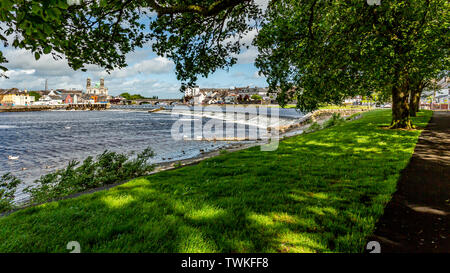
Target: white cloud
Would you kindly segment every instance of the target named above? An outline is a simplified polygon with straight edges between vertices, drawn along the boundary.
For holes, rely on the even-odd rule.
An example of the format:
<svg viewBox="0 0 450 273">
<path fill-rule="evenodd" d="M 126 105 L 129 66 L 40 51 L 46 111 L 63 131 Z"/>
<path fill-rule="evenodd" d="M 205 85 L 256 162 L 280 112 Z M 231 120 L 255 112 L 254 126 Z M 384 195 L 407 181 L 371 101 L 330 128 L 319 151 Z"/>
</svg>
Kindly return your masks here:
<svg viewBox="0 0 450 273">
<path fill-rule="evenodd" d="M 258 52 L 257 48 L 252 46 L 248 49 L 242 52 L 240 53 L 242 54 L 237 55 L 237 63 L 240 64 L 249 64 L 254 63 L 256 56 L 257 58 Z"/>
<path fill-rule="evenodd" d="M 9 70 L 4 73 L 7 77 L 15 77 L 21 75 L 28 75 L 33 74 L 35 73 L 35 69 L 27 69 L 23 70 Z"/>
<path fill-rule="evenodd" d="M 37 74 L 56 75 L 64 75 L 72 71 L 68 65 L 67 60 L 63 59 L 59 60 L 54 60 L 51 55 L 42 55 L 40 59 L 36 61 L 34 57 L 30 52 L 23 49 L 17 50 L 9 50 L 5 51 L 5 57 L 9 62 L 4 65 L 10 70 L 35 69 Z"/>
<path fill-rule="evenodd" d="M 173 62 L 166 58 L 153 55 L 151 49 L 146 49 L 138 50 L 127 55 L 127 61 L 130 65 L 120 70 L 115 70 L 108 74 L 100 67 L 93 65 L 87 65 L 88 72 L 75 71 L 69 67 L 66 59 L 54 60 L 51 55 L 42 55 L 40 59 L 36 61 L 33 55 L 29 52 L 25 50 L 14 50 L 8 49 L 3 51 L 9 63 L 3 64 L 10 70 L 5 73 L 10 79 L 0 78 L 0 88 L 9 88 L 16 87 L 20 89 L 35 90 L 43 90 L 45 86 L 45 80 L 48 80 L 49 89 L 55 89 L 62 88 L 69 89 L 73 88 L 80 89 L 85 89 L 86 77 L 91 77 L 94 82 L 98 81 L 100 77 L 105 77 L 105 84 L 113 95 L 128 91 L 150 96 L 156 95 L 164 98 L 181 96 L 179 89 L 180 85 L 173 75 Z"/>
<path fill-rule="evenodd" d="M 162 74 L 171 72 L 173 69 L 173 62 L 165 57 L 157 57 L 152 59 L 144 60 L 130 66 L 117 70 L 111 71 L 109 75 L 106 71 L 99 71 L 94 74 L 99 77 L 120 78 L 125 78 L 135 76 L 141 74 L 145 75 L 148 74 Z"/>
</svg>

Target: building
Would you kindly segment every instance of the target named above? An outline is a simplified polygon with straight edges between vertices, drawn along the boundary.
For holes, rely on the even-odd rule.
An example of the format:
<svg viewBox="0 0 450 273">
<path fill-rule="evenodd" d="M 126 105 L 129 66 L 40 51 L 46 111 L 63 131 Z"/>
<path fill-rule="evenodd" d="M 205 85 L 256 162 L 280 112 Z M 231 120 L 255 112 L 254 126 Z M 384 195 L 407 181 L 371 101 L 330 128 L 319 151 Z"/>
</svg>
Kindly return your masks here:
<svg viewBox="0 0 450 273">
<path fill-rule="evenodd" d="M 442 79 L 433 81 L 432 85 L 430 86 L 425 90 L 423 92 L 421 96 L 421 103 L 448 103 L 450 98 L 450 77 L 443 77 Z"/>
<path fill-rule="evenodd" d="M 193 103 L 196 104 L 200 104 L 204 103 L 205 99 L 206 99 L 206 95 L 202 92 L 200 92 L 194 96 L 193 97 Z"/>
<path fill-rule="evenodd" d="M 104 79 L 102 78 L 100 79 L 100 83 L 96 84 L 95 87 L 91 86 L 91 79 L 89 78 L 87 79 L 86 90 L 86 94 L 91 95 L 97 95 L 108 96 L 108 87 L 107 89 L 104 85 Z"/>
<path fill-rule="evenodd" d="M 34 96 L 30 96 L 26 90 L 22 91 L 16 88 L 11 88 L 13 89 L 5 90 L 1 90 L 0 93 L 0 103 L 1 105 L 12 106 L 28 106 L 33 104 L 35 99 L 35 97 Z"/>
<path fill-rule="evenodd" d="M 42 96 L 36 104 L 43 105 L 54 105 L 63 104 L 64 99 L 63 98 L 59 92 L 51 90 L 48 94 Z"/>
<path fill-rule="evenodd" d="M 197 95 L 198 93 L 199 95 L 200 90 L 199 86 L 195 86 L 193 87 L 187 87 L 185 91 L 185 96 L 188 97 L 193 97 Z"/>
<path fill-rule="evenodd" d="M 14 88 L 10 89 L 4 89 L 0 91 L 0 104 L 3 105 L 12 105 L 14 100 L 13 97 L 19 91 L 17 88 Z"/>
<path fill-rule="evenodd" d="M 197 86 L 186 88 L 185 93 L 184 101 L 188 103 L 195 104 L 221 104 L 228 103 L 226 104 L 243 103 L 251 103 L 251 96 L 257 95 L 261 98 L 261 102 L 268 103 L 276 102 L 277 92 L 269 92 L 269 88 L 249 87 L 240 87 L 231 89 L 217 88 L 200 88 Z"/>
<path fill-rule="evenodd" d="M 65 104 L 73 104 L 74 102 L 74 101 L 73 97 L 69 94 L 65 95 L 63 95 L 63 100 Z"/>
</svg>

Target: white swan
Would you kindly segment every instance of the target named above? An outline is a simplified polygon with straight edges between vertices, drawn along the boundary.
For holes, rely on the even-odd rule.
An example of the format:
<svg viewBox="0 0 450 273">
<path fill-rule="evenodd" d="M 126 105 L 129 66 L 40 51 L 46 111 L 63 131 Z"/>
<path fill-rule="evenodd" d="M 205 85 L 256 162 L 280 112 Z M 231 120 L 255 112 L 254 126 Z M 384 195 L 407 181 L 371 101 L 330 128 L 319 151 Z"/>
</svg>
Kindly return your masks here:
<svg viewBox="0 0 450 273">
<path fill-rule="evenodd" d="M 66 126 L 65 129 L 71 129 L 71 127 L 70 126 Z"/>
</svg>

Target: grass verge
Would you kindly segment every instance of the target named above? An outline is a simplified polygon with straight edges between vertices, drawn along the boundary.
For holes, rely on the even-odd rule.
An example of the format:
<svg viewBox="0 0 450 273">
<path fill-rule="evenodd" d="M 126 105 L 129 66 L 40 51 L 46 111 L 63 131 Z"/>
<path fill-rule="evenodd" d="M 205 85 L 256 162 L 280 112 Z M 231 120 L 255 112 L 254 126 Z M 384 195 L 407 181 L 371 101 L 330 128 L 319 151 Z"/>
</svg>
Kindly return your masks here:
<svg viewBox="0 0 450 273">
<path fill-rule="evenodd" d="M 111 189 L 66 200 L 53 202 L 19 211 L 0 219 L 0 252 L 67 252 L 66 246 L 69 241 L 79 241 L 82 252 L 361 252 L 386 204 L 395 190 L 400 171 L 407 165 L 421 130 L 387 130 L 380 127 L 389 125 L 391 115 L 389 110 L 378 110 L 362 114 L 362 118 L 309 134 L 292 137 L 281 142 L 278 149 L 273 152 L 263 152 L 257 147 L 218 156 L 204 161 L 199 164 L 140 178 Z M 424 128 L 431 115 L 431 111 L 421 111 L 417 118 L 413 118 L 414 124 Z"/>
</svg>

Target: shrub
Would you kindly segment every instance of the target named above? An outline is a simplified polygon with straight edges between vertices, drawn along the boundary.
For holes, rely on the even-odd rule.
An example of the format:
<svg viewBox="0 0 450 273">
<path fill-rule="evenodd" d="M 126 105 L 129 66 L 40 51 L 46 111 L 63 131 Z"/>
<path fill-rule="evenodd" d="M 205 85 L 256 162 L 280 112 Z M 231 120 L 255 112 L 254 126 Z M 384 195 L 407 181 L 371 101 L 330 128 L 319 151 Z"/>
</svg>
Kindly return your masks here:
<svg viewBox="0 0 450 273">
<path fill-rule="evenodd" d="M 148 160 L 155 155 L 149 147 L 139 154 L 131 160 L 128 155 L 120 154 L 115 152 L 105 151 L 94 160 L 91 156 L 87 157 L 79 167 L 79 161 L 70 161 L 66 168 L 43 176 L 34 182 L 34 185 L 24 189 L 24 192 L 30 193 L 31 201 L 36 202 L 42 202 L 80 192 L 90 189 L 112 184 L 145 175 L 149 173 L 154 169 L 153 165 L 148 164 Z"/>
<path fill-rule="evenodd" d="M 10 173 L 7 173 L 0 177 L 0 213 L 3 212 L 10 210 L 14 208 L 14 199 L 17 187 L 21 182 L 20 180 Z"/>
<path fill-rule="evenodd" d="M 339 113 L 333 113 L 332 117 L 323 124 L 323 128 L 327 128 L 341 124 L 345 122 L 345 120 L 341 117 Z"/>
<path fill-rule="evenodd" d="M 317 122 L 314 122 L 304 131 L 308 133 L 311 132 L 313 132 L 321 129 L 320 123 L 319 125 Z"/>
</svg>

